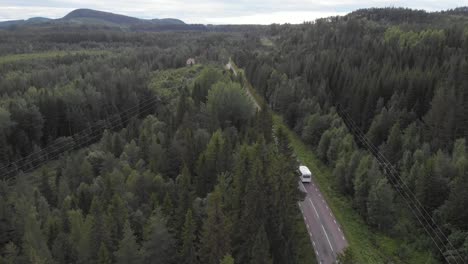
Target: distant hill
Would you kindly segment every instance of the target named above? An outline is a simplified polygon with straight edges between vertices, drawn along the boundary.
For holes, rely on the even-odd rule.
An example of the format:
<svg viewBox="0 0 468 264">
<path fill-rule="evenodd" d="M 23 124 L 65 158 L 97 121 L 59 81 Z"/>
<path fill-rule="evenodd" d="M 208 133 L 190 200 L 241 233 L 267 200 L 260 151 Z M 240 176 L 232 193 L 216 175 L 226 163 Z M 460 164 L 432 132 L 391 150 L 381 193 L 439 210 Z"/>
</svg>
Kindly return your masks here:
<svg viewBox="0 0 468 264">
<path fill-rule="evenodd" d="M 468 16 L 468 6 L 464 6 L 466 7 L 459 7 L 454 9 L 448 10 L 447 9 L 446 13 L 454 15 L 459 15 Z"/>
<path fill-rule="evenodd" d="M 376 21 L 380 23 L 394 25 L 399 25 L 403 23 L 415 25 L 421 28 L 427 25 L 449 27 L 459 23 L 465 23 L 468 17 L 468 7 L 461 7 L 444 11 L 428 12 L 424 10 L 418 10 L 406 8 L 395 8 L 374 8 L 360 9 L 350 13 L 345 17 L 356 18 L 367 18 L 365 19 Z"/>
<path fill-rule="evenodd" d="M 57 24 L 77 24 L 100 25 L 115 27 L 122 27 L 127 28 L 137 26 L 142 26 L 149 27 L 157 25 L 167 26 L 182 25 L 186 25 L 183 21 L 174 18 L 152 19 L 143 19 L 107 12 L 89 9 L 76 9 L 62 18 L 56 19 L 52 19 L 40 17 L 31 18 L 27 20 L 17 20 L 0 22 L 0 28 L 7 28 L 21 26 L 28 26 L 48 23 Z"/>
<path fill-rule="evenodd" d="M 27 24 L 31 25 L 41 23 L 45 23 L 51 21 L 52 19 L 41 17 L 34 17 L 26 20 L 15 20 L 0 22 L 0 28 L 8 27 L 12 26 L 23 25 L 27 25 Z"/>
<path fill-rule="evenodd" d="M 141 23 L 144 22 L 140 19 L 133 17 L 117 14 L 106 12 L 88 9 L 78 9 L 71 12 L 62 18 L 62 20 L 71 21 L 85 21 L 88 19 L 92 19 L 96 21 L 100 20 L 104 22 L 115 23 L 115 24 L 124 25 Z"/>
</svg>

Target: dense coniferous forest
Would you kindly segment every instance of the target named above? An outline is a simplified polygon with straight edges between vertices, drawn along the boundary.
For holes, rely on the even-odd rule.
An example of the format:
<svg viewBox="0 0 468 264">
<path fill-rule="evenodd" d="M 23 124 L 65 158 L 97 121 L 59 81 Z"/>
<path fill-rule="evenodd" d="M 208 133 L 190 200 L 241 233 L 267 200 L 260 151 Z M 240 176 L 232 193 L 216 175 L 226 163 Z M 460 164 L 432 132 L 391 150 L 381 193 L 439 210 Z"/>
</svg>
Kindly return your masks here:
<svg viewBox="0 0 468 264">
<path fill-rule="evenodd" d="M 239 50 L 234 57 L 245 70 L 248 78 L 273 109 L 283 115 L 288 125 L 295 130 L 325 164 L 333 168 L 334 188 L 353 200 L 354 207 L 370 226 L 379 231 L 415 242 L 416 247 L 432 249 L 440 260 L 451 261 L 453 254 L 468 262 L 468 216 L 463 208 L 468 206 L 468 179 L 466 147 L 468 132 L 468 14 L 465 7 L 440 13 L 430 13 L 405 9 L 377 9 L 359 10 L 342 17 L 322 19 L 301 25 L 271 25 L 269 33 L 274 45 L 267 48 L 270 52 Z M 442 254 L 428 237 L 422 236 L 423 230 L 375 159 L 350 127 L 349 120 L 361 130 L 371 144 L 396 167 L 403 183 L 414 195 L 449 240 L 442 247 Z"/>
<path fill-rule="evenodd" d="M 271 115 L 265 110 L 258 112 L 236 77 L 222 66 L 228 60 L 223 45 L 239 45 L 240 36 L 209 32 L 201 37 L 187 33 L 150 34 L 108 32 L 110 38 L 101 41 L 99 32 L 58 32 L 36 36 L 5 33 L 13 41 L 24 41 L 17 49 L 30 47 L 30 53 L 9 54 L 0 59 L 2 96 L 0 105 L 2 180 L 0 190 L 0 263 L 221 263 L 297 263 L 301 257 L 297 243 L 304 234 L 298 232 L 296 226 L 300 218 L 296 202 L 301 198 L 294 173 L 296 165 L 284 133 L 275 130 L 277 141 L 273 143 Z M 103 122 L 106 131 L 90 130 L 88 136 L 96 139 L 84 144 L 73 135 Z M 56 152 L 66 144 L 79 146 L 52 160 L 49 145 Z M 186 59 L 193 56 L 198 64 L 187 68 Z M 62 34 L 72 43 L 63 44 Z M 2 47 L 7 50 L 12 45 L 5 42 Z"/>
<path fill-rule="evenodd" d="M 211 26 L 185 31 L 153 32 L 155 27 L 119 29 L 104 25 L 45 24 L 0 29 L 0 263 L 279 263 L 311 263 L 310 254 L 304 253 L 309 241 L 299 224 L 302 220 L 297 204 L 303 197 L 297 186 L 296 168 L 298 164 L 285 131 L 273 125 L 272 113 L 278 113 L 325 165 L 333 170 L 331 187 L 352 202 L 352 207 L 372 230 L 403 241 L 393 261 L 407 263 L 413 251 L 430 250 L 435 263 L 453 260 L 454 255 L 468 262 L 468 157 L 466 151 L 468 124 L 468 16 L 466 7 L 435 13 L 405 9 L 361 9 L 342 17 L 332 17 L 298 25 L 244 26 Z M 356 126 L 368 140 L 396 169 L 402 180 L 448 239 L 444 244 L 435 245 L 406 205 L 396 185 L 356 133 Z M 230 58 L 245 70 L 245 76 L 266 103 L 258 109 L 246 91 L 242 72 L 239 77 L 223 67 Z M 353 263 L 352 248 L 342 258 L 345 263 Z M 196 65 L 186 66 L 187 58 L 195 58 Z"/>
</svg>

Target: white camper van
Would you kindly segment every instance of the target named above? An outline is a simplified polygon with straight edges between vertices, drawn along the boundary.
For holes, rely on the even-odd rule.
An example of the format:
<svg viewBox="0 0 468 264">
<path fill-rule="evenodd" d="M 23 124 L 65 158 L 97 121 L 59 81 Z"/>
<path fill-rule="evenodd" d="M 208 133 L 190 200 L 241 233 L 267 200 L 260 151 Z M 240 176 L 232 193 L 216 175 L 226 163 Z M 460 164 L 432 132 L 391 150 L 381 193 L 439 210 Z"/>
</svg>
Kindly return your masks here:
<svg viewBox="0 0 468 264">
<path fill-rule="evenodd" d="M 299 171 L 302 183 L 309 183 L 311 182 L 311 178 L 312 174 L 310 170 L 305 166 L 299 166 Z"/>
</svg>

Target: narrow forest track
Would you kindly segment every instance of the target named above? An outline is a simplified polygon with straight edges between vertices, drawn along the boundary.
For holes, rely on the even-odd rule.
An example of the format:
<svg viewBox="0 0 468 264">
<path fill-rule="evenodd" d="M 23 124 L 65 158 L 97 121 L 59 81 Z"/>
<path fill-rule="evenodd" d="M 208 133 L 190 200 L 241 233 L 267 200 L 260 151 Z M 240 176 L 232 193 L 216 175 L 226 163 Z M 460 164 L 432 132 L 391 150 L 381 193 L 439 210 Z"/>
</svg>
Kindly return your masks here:
<svg viewBox="0 0 468 264">
<path fill-rule="evenodd" d="M 254 104 L 258 112 L 259 111 L 261 110 L 260 104 L 257 101 L 255 97 L 252 93 L 248 86 L 248 81 L 244 78 L 243 83 L 243 87 L 244 87 L 247 94 L 250 98 Z M 236 78 L 238 75 L 238 70 L 235 68 L 238 68 L 232 65 L 234 64 L 230 58 L 228 62 L 225 66 L 225 67 L 227 70 L 231 70 Z M 244 77 L 246 76 L 242 76 Z"/>
</svg>

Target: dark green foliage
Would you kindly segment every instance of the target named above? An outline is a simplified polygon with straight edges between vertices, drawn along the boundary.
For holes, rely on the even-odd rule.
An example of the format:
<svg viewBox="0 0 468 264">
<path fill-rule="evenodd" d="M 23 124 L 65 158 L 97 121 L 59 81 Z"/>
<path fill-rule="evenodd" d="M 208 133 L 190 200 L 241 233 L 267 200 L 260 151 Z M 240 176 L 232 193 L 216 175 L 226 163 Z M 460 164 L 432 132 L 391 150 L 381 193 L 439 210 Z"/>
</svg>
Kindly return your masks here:
<svg viewBox="0 0 468 264">
<path fill-rule="evenodd" d="M 270 247 L 266 234 L 264 227 L 265 226 L 261 226 L 258 230 L 254 238 L 254 243 L 251 249 L 251 253 L 250 254 L 251 258 L 249 262 L 247 263 L 256 264 L 271 264 L 273 263 L 270 255 Z"/>
<path fill-rule="evenodd" d="M 0 32 L 0 119 L 0 167 L 55 143 L 54 152 L 32 155 L 17 165 L 27 172 L 43 161 L 56 160 L 42 168 L 20 176 L 14 186 L 0 185 L 0 262 L 13 263 L 224 263 L 297 263 L 297 236 L 294 231 L 297 202 L 301 198 L 294 175 L 297 163 L 283 131 L 273 131 L 269 107 L 283 115 L 284 119 L 317 153 L 319 158 L 334 169 L 334 188 L 353 202 L 355 208 L 372 228 L 416 243 L 398 248 L 398 261 L 406 262 L 412 248 L 427 245 L 416 227 L 407 236 L 401 232 L 406 227 L 416 225 L 394 188 L 394 182 L 363 149 L 362 144 L 347 127 L 358 127 L 395 167 L 406 184 L 436 221 L 461 255 L 467 252 L 466 179 L 468 164 L 464 139 L 468 128 L 466 114 L 468 76 L 466 22 L 462 9 L 438 13 L 398 9 L 358 10 L 347 16 L 297 25 L 234 27 L 229 30 L 246 30 L 241 34 L 202 32 L 184 34 L 119 31 L 103 28 L 54 27 L 36 28 L 31 35 L 26 28 Z M 246 75 L 266 102 L 257 115 L 239 75 Z M 220 69 L 230 55 L 246 70 L 237 76 Z M 348 250 L 339 258 L 344 263 L 353 263 L 355 252 Z M 274 48 L 259 46 L 259 38 L 266 36 L 273 41 Z M 184 67 L 188 57 L 195 57 L 201 65 Z M 85 129 L 94 137 L 70 137 Z M 344 112 L 351 117 L 342 119 Z"/>
<path fill-rule="evenodd" d="M 374 184 L 370 189 L 367 203 L 367 207 L 368 223 L 373 226 L 380 230 L 389 230 L 392 226 L 394 222 L 394 218 L 393 197 L 394 195 L 390 185 L 388 184 L 386 179 L 380 177 Z"/>
<path fill-rule="evenodd" d="M 216 188 L 208 197 L 207 206 L 207 217 L 204 222 L 200 240 L 200 249 L 199 254 L 201 263 L 212 264 L 216 264 L 220 262 L 225 255 L 230 253 L 231 249 L 230 232 L 227 218 L 222 209 L 222 197 L 219 189 Z"/>
<path fill-rule="evenodd" d="M 172 263 L 174 259 L 174 244 L 175 242 L 173 236 L 169 232 L 166 226 L 165 220 L 158 211 L 154 211 L 152 215 L 148 222 L 145 232 L 144 239 L 142 247 L 143 253 L 143 263 L 152 263 L 156 262 L 161 264 Z"/>
<path fill-rule="evenodd" d="M 179 259 L 179 263 L 192 264 L 197 264 L 196 239 L 196 228 L 194 220 L 192 214 L 192 210 L 188 210 L 185 218 L 185 222 L 182 228 L 182 245 L 178 255 Z"/>
<path fill-rule="evenodd" d="M 214 84 L 212 89 L 209 90 L 207 98 L 207 108 L 211 115 L 213 121 L 223 127 L 228 127 L 232 125 L 238 128 L 240 128 L 243 123 L 253 116 L 254 112 L 254 108 L 253 103 L 249 97 L 245 93 L 240 85 L 240 84 L 232 82 L 219 82 Z"/>
<path fill-rule="evenodd" d="M 235 262 L 231 255 L 227 255 L 221 260 L 220 264 L 234 264 Z"/>
<path fill-rule="evenodd" d="M 118 249 L 114 252 L 115 260 L 116 264 L 133 263 L 141 263 L 142 259 L 141 253 L 134 234 L 128 221 L 125 223 L 122 240 L 119 243 Z"/>
<path fill-rule="evenodd" d="M 360 10 L 343 17 L 323 19 L 297 26 L 287 25 L 272 25 L 269 29 L 270 39 L 274 39 L 276 49 L 259 52 L 246 49 L 237 52 L 234 57 L 236 62 L 245 69 L 246 76 L 273 109 L 281 114 L 288 125 L 302 137 L 315 151 L 318 157 L 334 169 L 334 188 L 352 199 L 357 210 L 370 225 L 391 235 L 395 235 L 393 227 L 419 224 L 416 220 L 405 216 L 412 215 L 402 197 L 390 195 L 393 188 L 402 188 L 414 194 L 427 212 L 437 223 L 447 237 L 452 233 L 466 232 L 466 225 L 460 226 L 463 213 L 458 213 L 462 195 L 460 186 L 465 183 L 466 156 L 453 153 L 462 153 L 459 140 L 467 136 L 467 76 L 468 40 L 463 30 L 468 24 L 464 9 L 433 13 L 399 8 L 373 8 Z M 392 177 L 387 169 L 381 168 L 362 152 L 363 140 L 372 144 L 371 148 L 386 157 L 404 183 L 403 188 L 391 178 L 384 185 L 382 177 Z M 395 215 L 379 212 L 372 204 L 384 204 L 395 211 Z M 420 243 L 427 240 L 419 230 L 413 230 L 412 242 Z M 365 140 L 354 134 L 357 129 L 367 136 Z M 464 251 L 461 241 L 454 247 Z M 449 155 L 457 155 L 457 161 L 450 160 Z M 402 253 L 401 261 L 405 262 L 408 256 Z M 406 239 L 409 234 L 396 234 Z M 350 130 L 344 129 L 343 121 Z M 451 225 L 448 218 L 454 221 Z"/>
</svg>

